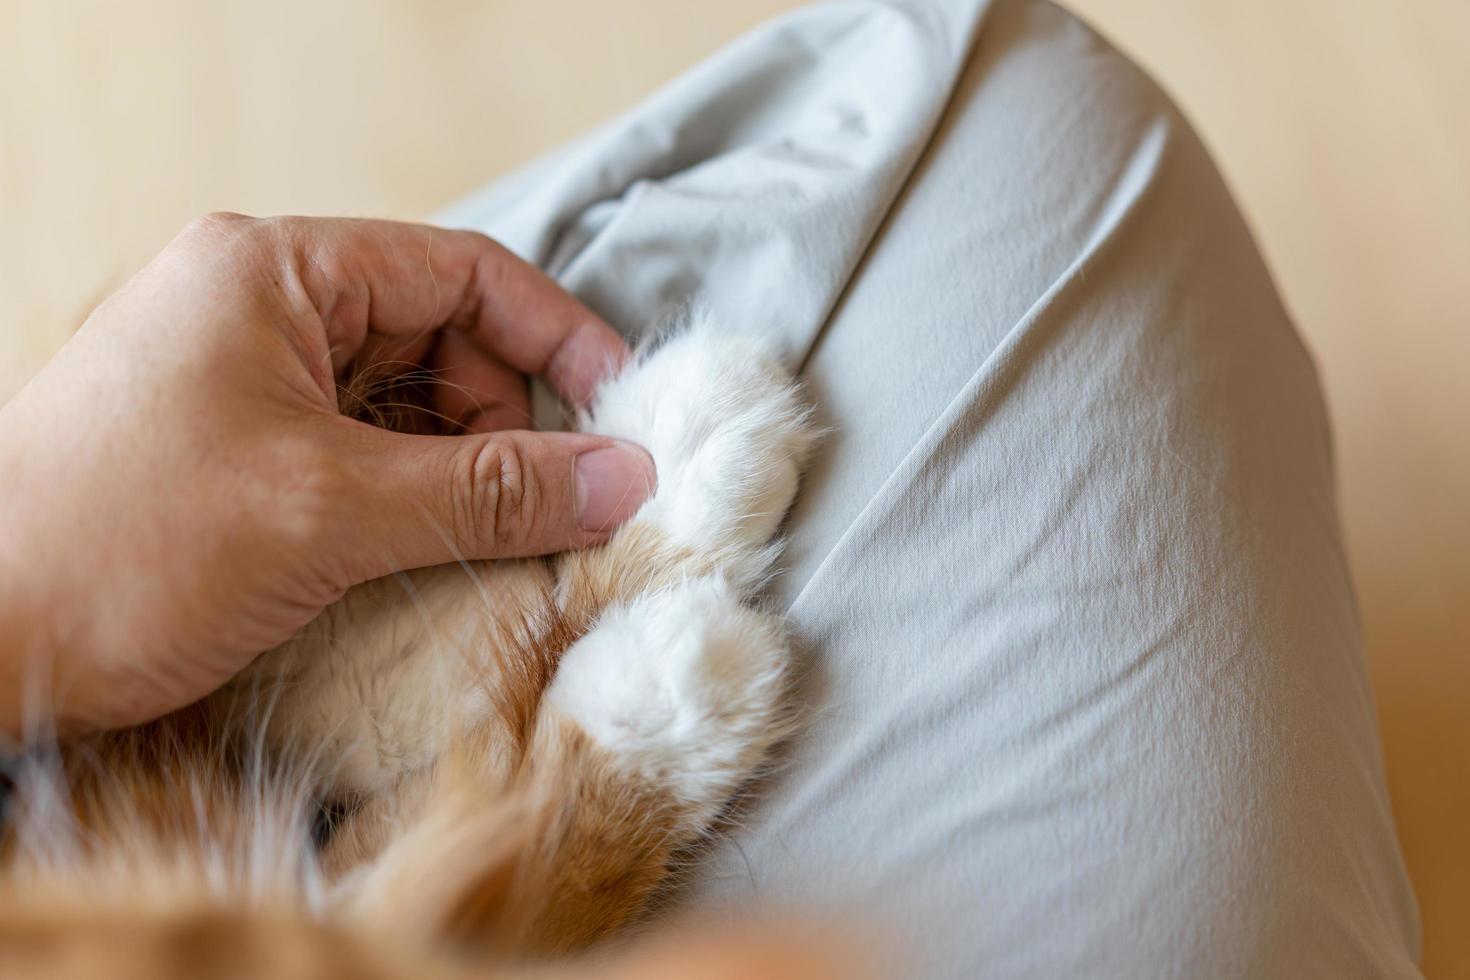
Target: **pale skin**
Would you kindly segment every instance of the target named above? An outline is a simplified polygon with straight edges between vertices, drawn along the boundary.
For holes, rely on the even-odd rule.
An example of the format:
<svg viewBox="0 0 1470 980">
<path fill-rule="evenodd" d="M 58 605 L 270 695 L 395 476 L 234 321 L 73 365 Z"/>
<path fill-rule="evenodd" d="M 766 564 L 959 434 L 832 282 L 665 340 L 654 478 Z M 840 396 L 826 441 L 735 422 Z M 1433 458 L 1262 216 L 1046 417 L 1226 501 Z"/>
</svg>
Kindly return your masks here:
<svg viewBox="0 0 1470 980">
<path fill-rule="evenodd" d="M 212 215 L 190 224 L 157 258 L 94 311 L 74 337 L 0 413 L 0 731 L 18 736 L 40 721 L 67 732 L 140 723 L 211 693 L 263 651 L 283 641 L 355 584 L 398 571 L 456 560 L 535 555 L 599 543 L 634 512 L 656 485 L 652 459 L 638 447 L 591 435 L 524 431 L 529 414 L 528 376 L 540 376 L 570 405 L 585 405 L 600 378 L 627 358 L 624 342 L 601 319 L 538 271 L 482 235 L 392 222 Z M 341 415 L 337 383 L 351 367 L 386 363 L 435 371 L 434 411 L 453 422 L 454 435 L 422 436 L 390 432 Z"/>
</svg>

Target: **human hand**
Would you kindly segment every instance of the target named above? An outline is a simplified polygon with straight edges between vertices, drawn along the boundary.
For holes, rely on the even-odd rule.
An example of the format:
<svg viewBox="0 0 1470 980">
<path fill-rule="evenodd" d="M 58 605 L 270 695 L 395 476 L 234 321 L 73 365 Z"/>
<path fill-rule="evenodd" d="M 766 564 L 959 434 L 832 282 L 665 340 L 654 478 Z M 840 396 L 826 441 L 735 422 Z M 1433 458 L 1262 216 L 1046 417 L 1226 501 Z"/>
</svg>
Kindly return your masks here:
<svg viewBox="0 0 1470 980">
<path fill-rule="evenodd" d="M 601 375 L 622 362 L 627 350 L 614 331 L 545 276 L 481 235 L 390 222 L 213 215 L 195 222 L 125 286 L 99 306 L 62 350 L 0 414 L 0 729 L 17 732 L 25 708 L 47 707 L 64 729 L 138 723 L 199 699 L 310 620 L 354 584 L 402 569 L 450 561 L 541 554 L 600 542 L 650 494 L 656 477 L 647 452 L 600 436 L 513 430 L 530 413 L 526 375 L 539 375 L 571 403 L 585 405 Z M 347 370 L 398 365 L 433 369 L 444 382 L 433 394 L 433 410 L 461 423 L 468 434 L 418 437 L 377 428 L 339 414 L 337 381 Z"/>
</svg>

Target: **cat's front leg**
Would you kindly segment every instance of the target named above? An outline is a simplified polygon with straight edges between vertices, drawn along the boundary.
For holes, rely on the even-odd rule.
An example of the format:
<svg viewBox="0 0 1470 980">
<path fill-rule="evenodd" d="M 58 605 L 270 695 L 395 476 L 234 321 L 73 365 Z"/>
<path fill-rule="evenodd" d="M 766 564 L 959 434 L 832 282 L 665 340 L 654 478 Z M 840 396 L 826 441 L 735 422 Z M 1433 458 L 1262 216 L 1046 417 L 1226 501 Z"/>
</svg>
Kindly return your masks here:
<svg viewBox="0 0 1470 980">
<path fill-rule="evenodd" d="M 605 548 L 566 557 L 558 580 L 564 611 L 595 624 L 566 654 L 544 703 L 576 720 L 599 745 L 682 796 L 696 822 L 706 824 L 763 760 L 781 726 L 776 725 L 788 651 L 778 618 L 756 612 L 749 604 L 779 555 L 776 537 L 818 433 L 793 381 L 764 345 L 701 321 L 671 336 L 603 386 L 583 419 L 584 429 L 633 441 L 648 448 L 658 468 L 656 493 Z"/>
<path fill-rule="evenodd" d="M 638 914 L 667 877 L 676 851 L 706 835 L 736 792 L 766 764 L 773 745 L 789 731 L 789 649 L 780 619 L 755 607 L 754 596 L 777 558 L 776 534 L 816 435 L 790 377 L 759 344 L 721 334 L 706 323 L 674 336 L 603 386 L 583 424 L 585 429 L 634 441 L 653 453 L 659 478 L 655 495 L 602 547 L 565 555 L 557 563 L 555 606 L 538 652 L 561 662 L 530 720 L 534 727 L 508 786 L 488 788 L 475 770 L 482 747 L 467 737 L 457 755 L 472 765 L 440 764 L 431 813 L 368 873 L 358 891 L 363 915 L 402 914 L 394 897 L 408 891 L 436 896 L 415 904 L 424 928 L 474 939 L 506 952 L 545 953 L 568 951 L 605 936 Z"/>
<path fill-rule="evenodd" d="M 564 557 L 558 576 L 563 608 L 582 627 L 599 609 L 693 574 L 719 573 L 743 596 L 760 589 L 780 552 L 775 537 L 819 433 L 796 387 L 765 344 L 751 338 L 723 333 L 703 320 L 675 334 L 603 386 L 582 421 L 584 430 L 629 440 L 646 447 L 656 462 L 658 483 L 655 493 L 605 547 Z"/>
<path fill-rule="evenodd" d="M 632 915 L 666 876 L 671 853 L 707 834 L 732 798 L 766 763 L 775 744 L 791 731 L 789 647 L 780 618 L 754 607 L 754 593 L 765 582 L 779 551 L 776 536 L 816 437 L 809 415 L 789 377 L 761 345 L 700 324 L 671 338 L 602 387 L 583 427 L 647 446 L 659 470 L 657 492 L 604 548 L 567 555 L 558 570 L 560 612 L 580 637 L 565 653 L 545 697 L 529 762 L 544 793 L 561 793 L 562 822 L 542 828 L 547 864 L 524 878 L 518 907 L 546 910 L 530 930 L 540 944 L 588 940 Z"/>
</svg>

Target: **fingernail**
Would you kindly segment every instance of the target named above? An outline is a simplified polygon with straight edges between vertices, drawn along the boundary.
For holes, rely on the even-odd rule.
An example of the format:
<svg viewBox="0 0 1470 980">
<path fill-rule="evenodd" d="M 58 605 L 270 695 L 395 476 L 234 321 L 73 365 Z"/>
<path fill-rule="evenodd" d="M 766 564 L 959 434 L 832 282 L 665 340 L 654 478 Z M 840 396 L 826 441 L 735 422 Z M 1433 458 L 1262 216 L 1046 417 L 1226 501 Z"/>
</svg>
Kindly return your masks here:
<svg viewBox="0 0 1470 980">
<path fill-rule="evenodd" d="M 643 450 L 630 444 L 620 443 L 608 447 L 581 453 L 574 460 L 575 501 L 578 525 L 584 530 L 597 532 L 609 529 L 622 523 L 632 516 L 652 493 L 656 483 L 655 467 L 651 457 Z"/>
</svg>

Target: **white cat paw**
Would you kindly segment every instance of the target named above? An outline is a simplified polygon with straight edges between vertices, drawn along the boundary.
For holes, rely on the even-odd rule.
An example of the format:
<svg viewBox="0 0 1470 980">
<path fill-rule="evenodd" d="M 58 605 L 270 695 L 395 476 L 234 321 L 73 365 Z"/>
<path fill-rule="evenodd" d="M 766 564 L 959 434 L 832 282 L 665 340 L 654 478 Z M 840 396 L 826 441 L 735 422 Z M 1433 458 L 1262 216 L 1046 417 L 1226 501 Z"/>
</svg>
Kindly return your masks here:
<svg viewBox="0 0 1470 980">
<path fill-rule="evenodd" d="M 628 770 L 670 792 L 706 826 L 735 791 L 758 770 L 773 745 L 786 734 L 783 711 L 788 657 L 787 645 L 776 620 L 742 605 L 735 590 L 721 578 L 706 576 L 608 610 L 596 627 L 566 651 L 543 703 L 574 722 Z"/>
<path fill-rule="evenodd" d="M 818 434 L 789 376 L 758 341 L 722 333 L 703 321 L 669 338 L 601 388 L 581 425 L 582 429 L 636 442 L 649 450 L 657 465 L 658 489 L 637 517 L 662 529 L 674 543 L 705 556 L 744 589 L 757 585 L 773 557 L 767 548 L 796 492 L 799 477 Z"/>
</svg>

